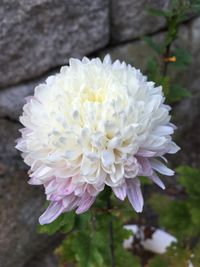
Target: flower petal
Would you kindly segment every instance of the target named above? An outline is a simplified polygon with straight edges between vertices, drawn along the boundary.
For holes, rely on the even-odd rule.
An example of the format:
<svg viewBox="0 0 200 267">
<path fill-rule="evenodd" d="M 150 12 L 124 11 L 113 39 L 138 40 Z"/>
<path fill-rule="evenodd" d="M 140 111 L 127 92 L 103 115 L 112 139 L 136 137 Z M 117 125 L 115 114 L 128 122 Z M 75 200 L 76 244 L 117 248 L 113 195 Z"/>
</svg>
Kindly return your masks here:
<svg viewBox="0 0 200 267">
<path fill-rule="evenodd" d="M 137 157 L 138 163 L 140 164 L 140 168 L 139 175 L 144 176 L 148 176 L 152 175 L 153 172 L 152 167 L 150 163 L 149 159 L 148 159 L 144 157 Z"/>
<path fill-rule="evenodd" d="M 150 159 L 150 161 L 152 168 L 160 173 L 165 175 L 170 176 L 174 175 L 174 171 L 165 166 L 165 165 L 156 159 Z"/>
<path fill-rule="evenodd" d="M 135 178 L 127 180 L 127 192 L 128 198 L 131 204 L 136 211 L 137 212 L 142 212 L 144 203 L 139 179 Z"/>
<path fill-rule="evenodd" d="M 86 195 L 84 195 L 80 200 L 80 204 L 77 210 L 76 209 L 76 214 L 80 214 L 86 211 L 91 207 L 94 202 L 96 198 L 96 197 L 91 196 L 88 194 Z"/>
<path fill-rule="evenodd" d="M 43 214 L 41 215 L 39 219 L 39 223 L 42 225 L 51 223 L 53 221 L 63 212 L 64 208 L 62 205 L 62 202 L 52 202 Z"/>
<path fill-rule="evenodd" d="M 125 201 L 123 200 L 126 198 L 127 192 L 127 187 L 125 183 L 123 185 L 116 187 L 112 187 L 112 189 L 116 197 L 120 199 L 121 201 Z"/>
<path fill-rule="evenodd" d="M 152 174 L 154 175 L 149 176 L 149 180 L 150 179 L 161 188 L 164 190 L 165 188 L 165 186 L 161 179 L 158 177 L 156 173 Z"/>
<path fill-rule="evenodd" d="M 115 160 L 114 153 L 110 150 L 106 150 L 102 151 L 101 157 L 102 163 L 105 167 L 107 167 L 113 164 Z"/>
</svg>

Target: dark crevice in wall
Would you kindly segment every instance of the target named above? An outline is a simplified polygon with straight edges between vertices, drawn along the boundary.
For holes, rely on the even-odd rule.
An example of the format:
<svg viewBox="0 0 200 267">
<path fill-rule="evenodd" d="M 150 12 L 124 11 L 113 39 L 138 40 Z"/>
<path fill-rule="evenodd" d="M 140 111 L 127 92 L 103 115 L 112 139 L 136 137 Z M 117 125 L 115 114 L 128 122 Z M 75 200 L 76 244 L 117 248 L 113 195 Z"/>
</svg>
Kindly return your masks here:
<svg viewBox="0 0 200 267">
<path fill-rule="evenodd" d="M 20 125 L 20 124 L 19 120 L 13 118 L 7 115 L 5 116 L 0 116 L 0 120 L 6 120 L 6 121 Z"/>
<path fill-rule="evenodd" d="M 118 42 L 119 43 L 111 43 L 111 42 L 105 47 L 103 49 L 115 48 L 118 47 L 131 43 L 136 42 L 142 40 L 145 36 L 150 37 L 158 35 L 163 33 L 167 31 L 167 27 L 165 26 L 156 31 L 151 33 L 145 34 L 141 36 L 139 36 L 135 38 L 130 38 L 126 40 Z M 199 16 L 195 16 L 188 19 L 181 23 L 181 26 L 186 26 L 196 19 Z M 99 51 L 99 50 L 88 55 L 89 57 L 96 56 Z"/>
</svg>

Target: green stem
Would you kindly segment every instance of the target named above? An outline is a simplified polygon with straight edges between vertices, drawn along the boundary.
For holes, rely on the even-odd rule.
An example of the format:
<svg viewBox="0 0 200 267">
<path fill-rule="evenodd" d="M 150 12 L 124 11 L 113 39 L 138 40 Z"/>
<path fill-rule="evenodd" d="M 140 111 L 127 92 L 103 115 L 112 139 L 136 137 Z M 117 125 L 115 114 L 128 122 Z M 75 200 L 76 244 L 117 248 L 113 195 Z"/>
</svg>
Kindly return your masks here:
<svg viewBox="0 0 200 267">
<path fill-rule="evenodd" d="M 110 215 L 110 219 L 108 227 L 109 233 L 109 241 L 110 245 L 111 261 L 111 267 L 116 267 L 115 260 L 115 254 L 114 237 L 113 224 L 112 219 L 112 215 Z M 111 208 L 112 209 L 111 199 L 111 195 L 110 193 L 107 199 L 107 206 L 108 212 Z"/>
<path fill-rule="evenodd" d="M 166 52 L 164 54 L 164 58 L 168 58 L 170 56 L 170 52 L 171 44 L 172 43 L 168 44 L 166 48 Z M 163 76 L 166 76 L 167 74 L 168 62 L 166 61 L 164 61 L 163 72 Z"/>
</svg>

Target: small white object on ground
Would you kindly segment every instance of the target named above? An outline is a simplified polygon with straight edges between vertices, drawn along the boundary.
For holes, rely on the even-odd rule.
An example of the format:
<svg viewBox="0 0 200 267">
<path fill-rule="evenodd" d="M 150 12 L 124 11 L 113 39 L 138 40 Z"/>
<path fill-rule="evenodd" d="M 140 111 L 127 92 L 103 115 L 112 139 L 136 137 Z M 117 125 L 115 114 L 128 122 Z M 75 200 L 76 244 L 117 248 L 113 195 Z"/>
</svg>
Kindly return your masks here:
<svg viewBox="0 0 200 267">
<path fill-rule="evenodd" d="M 194 266 L 190 260 L 189 259 L 189 263 L 188 267 L 194 267 Z"/>
<path fill-rule="evenodd" d="M 145 239 L 143 238 L 141 242 L 141 244 L 145 250 L 147 250 L 157 254 L 162 254 L 166 252 L 168 246 L 169 247 L 173 242 L 177 242 L 177 239 L 173 236 L 166 232 L 160 229 L 156 229 L 154 233 L 152 234 L 152 238 Z M 134 242 L 134 236 L 131 236 L 129 239 L 125 240 L 123 244 L 124 248 L 128 249 L 132 247 L 132 243 Z M 124 228 L 130 230 L 131 230 L 136 236 L 139 231 L 139 227 L 136 225 L 125 225 Z M 193 267 L 192 265 L 188 267 Z"/>
</svg>

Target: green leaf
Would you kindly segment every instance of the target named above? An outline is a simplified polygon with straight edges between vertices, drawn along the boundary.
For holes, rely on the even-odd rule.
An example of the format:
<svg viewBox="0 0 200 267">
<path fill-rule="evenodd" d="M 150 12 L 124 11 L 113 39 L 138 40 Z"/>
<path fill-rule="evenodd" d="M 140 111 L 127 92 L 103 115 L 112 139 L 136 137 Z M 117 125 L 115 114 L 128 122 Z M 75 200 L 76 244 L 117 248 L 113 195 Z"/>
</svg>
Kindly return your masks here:
<svg viewBox="0 0 200 267">
<path fill-rule="evenodd" d="M 103 255 L 100 254 L 96 246 L 96 242 L 95 237 L 92 232 L 90 234 L 84 231 L 79 232 L 79 233 L 74 240 L 74 247 L 76 247 L 76 252 L 75 257 L 78 262 L 80 267 L 97 267 L 102 266 L 103 262 Z"/>
<path fill-rule="evenodd" d="M 168 18 L 171 16 L 172 16 L 172 12 L 170 10 L 166 10 L 158 9 L 149 8 L 148 11 L 149 14 L 153 16 L 158 16 Z"/>
<path fill-rule="evenodd" d="M 191 9 L 195 12 L 200 12 L 200 1 L 198 0 L 190 0 Z"/>
<path fill-rule="evenodd" d="M 147 74 L 150 80 L 155 81 L 157 80 L 159 70 L 159 66 L 157 61 L 153 58 L 149 58 L 148 62 L 147 63 Z"/>
<path fill-rule="evenodd" d="M 160 256 L 158 256 L 154 257 L 154 258 L 150 260 L 149 265 L 149 267 L 162 267 L 160 266 L 165 267 L 170 267 L 169 264 L 169 260 L 166 259 L 166 256 L 165 258 Z"/>
<path fill-rule="evenodd" d="M 90 210 L 82 214 L 76 216 L 75 224 L 74 224 L 76 228 L 82 230 L 80 229 L 85 229 L 90 223 L 92 219 L 92 213 Z"/>
<path fill-rule="evenodd" d="M 159 54 L 161 54 L 163 51 L 163 49 L 162 45 L 154 41 L 153 38 L 151 38 L 146 36 L 146 37 L 143 38 L 144 41 L 155 51 Z"/>
<path fill-rule="evenodd" d="M 189 249 L 184 247 L 178 243 L 179 244 L 174 244 L 169 247 L 166 253 L 162 255 L 158 255 L 151 259 L 148 266 L 151 267 L 187 267 L 188 265 L 188 261 L 190 257 L 190 253 L 191 253 Z"/>
<path fill-rule="evenodd" d="M 186 201 L 176 201 L 168 198 L 168 197 L 157 194 L 154 194 L 151 198 L 150 203 L 153 208 L 159 215 L 159 219 L 161 226 L 166 228 L 167 230 L 172 232 L 177 237 L 181 236 L 183 238 L 187 236 L 191 229 L 191 216 Z M 162 205 L 159 204 L 162 203 Z M 184 237 L 183 235 L 184 232 Z"/>
<path fill-rule="evenodd" d="M 190 196 L 192 198 L 200 198 L 200 171 L 199 169 L 188 166 L 179 166 L 176 170 L 180 177 L 179 178 L 180 183 L 185 187 L 186 191 Z"/>
<path fill-rule="evenodd" d="M 41 233 L 46 233 L 50 235 L 51 235 L 59 231 L 66 232 L 70 231 L 73 228 L 75 219 L 75 213 L 73 212 L 68 212 L 70 213 L 65 213 L 59 216 L 56 220 L 49 224 L 43 225 L 39 225 L 38 230 Z"/>
<path fill-rule="evenodd" d="M 176 170 L 179 175 L 179 180 L 184 190 L 185 194 L 184 198 L 180 199 L 174 199 L 164 196 L 158 194 L 154 194 L 151 198 L 150 203 L 153 208 L 159 215 L 160 222 L 161 226 L 165 226 L 167 230 L 172 232 L 180 241 L 184 241 L 200 234 L 200 211 L 199 207 L 200 199 L 200 170 L 186 166 L 181 166 Z M 162 205 L 159 204 L 162 203 Z"/>
<path fill-rule="evenodd" d="M 182 100 L 183 98 L 190 97 L 191 95 L 191 93 L 185 88 L 180 85 L 176 84 L 175 84 L 171 86 L 169 92 L 167 96 L 168 101 L 172 103 L 175 102 Z"/>
<path fill-rule="evenodd" d="M 142 185 L 152 185 L 153 183 L 149 178 L 144 176 L 141 176 L 139 177 Z"/>
<path fill-rule="evenodd" d="M 176 60 L 173 64 L 173 66 L 178 67 L 176 68 L 184 69 L 191 63 L 192 59 L 191 54 L 188 53 L 185 49 L 181 48 L 177 48 L 174 53 L 175 58 L 176 56 Z"/>
<path fill-rule="evenodd" d="M 162 85 L 164 94 L 167 98 L 168 97 L 170 90 L 170 78 L 167 76 L 161 76 L 157 78 L 159 79 L 158 80 L 157 84 L 160 85 Z"/>
</svg>

